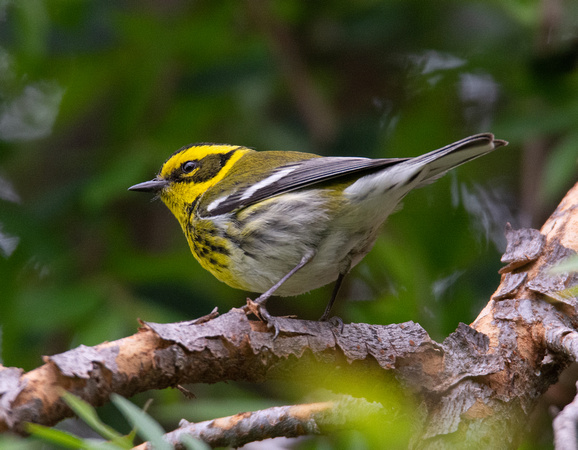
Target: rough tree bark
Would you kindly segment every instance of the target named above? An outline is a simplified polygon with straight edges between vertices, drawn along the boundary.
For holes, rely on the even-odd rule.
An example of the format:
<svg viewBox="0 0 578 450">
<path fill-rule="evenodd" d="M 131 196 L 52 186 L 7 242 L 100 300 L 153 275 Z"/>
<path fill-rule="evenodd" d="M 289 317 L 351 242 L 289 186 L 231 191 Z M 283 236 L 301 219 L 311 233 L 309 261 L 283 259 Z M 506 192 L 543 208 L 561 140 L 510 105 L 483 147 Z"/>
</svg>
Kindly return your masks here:
<svg viewBox="0 0 578 450">
<path fill-rule="evenodd" d="M 465 447 L 515 448 L 525 431 L 525 424 L 538 399 L 570 362 L 578 360 L 578 273 L 553 274 L 550 268 L 578 251 L 578 183 L 567 195 L 540 231 L 507 229 L 508 248 L 502 260 L 507 264 L 502 270 L 501 284 L 489 302 L 470 326 L 463 324 L 442 343 L 434 342 L 420 326 L 412 322 L 385 326 L 349 323 L 339 332 L 329 324 L 291 319 L 282 319 L 280 336 L 274 341 L 262 323 L 248 320 L 243 310 L 234 309 L 223 315 L 212 314 L 197 321 L 169 324 L 144 323 L 138 333 L 126 338 L 92 347 L 83 346 L 45 359 L 45 365 L 26 373 L 17 368 L 0 367 L 0 432 L 11 431 L 23 434 L 26 421 L 51 425 L 73 414 L 59 396 L 63 388 L 96 406 L 105 403 L 113 392 L 128 396 L 151 389 L 159 389 L 189 383 L 211 383 L 227 380 L 261 381 L 273 378 L 290 378 L 298 369 L 302 383 L 308 383 L 307 373 L 318 380 L 320 372 L 329 379 L 352 375 L 371 376 L 376 380 L 396 380 L 420 402 L 421 431 L 417 432 L 411 446 L 422 449 Z M 182 432 L 201 437 L 212 445 L 236 445 L 273 436 L 324 432 L 326 423 L 351 424 L 351 402 L 336 401 L 248 413 L 200 424 L 183 423 L 181 428 L 166 437 L 176 443 Z M 574 409 L 568 409 L 558 420 L 557 433 L 563 433 L 576 424 Z M 384 412 L 372 403 L 360 407 L 378 415 Z M 269 423 L 270 427 L 259 427 L 260 420 Z M 351 386 L 350 394 L 355 395 L 355 387 Z"/>
</svg>

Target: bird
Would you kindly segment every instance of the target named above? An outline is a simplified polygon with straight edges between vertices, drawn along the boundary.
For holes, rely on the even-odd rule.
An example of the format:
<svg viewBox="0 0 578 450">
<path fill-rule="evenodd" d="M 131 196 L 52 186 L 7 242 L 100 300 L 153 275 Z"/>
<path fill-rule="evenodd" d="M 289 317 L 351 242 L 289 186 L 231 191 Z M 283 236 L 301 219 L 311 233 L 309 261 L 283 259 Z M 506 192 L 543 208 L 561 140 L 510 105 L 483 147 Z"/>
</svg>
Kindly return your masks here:
<svg viewBox="0 0 578 450">
<path fill-rule="evenodd" d="M 390 158 L 336 157 L 291 151 L 257 151 L 243 146 L 209 143 L 200 143 L 184 146 L 169 156 L 154 179 L 131 186 L 128 190 L 153 193 L 168 207 L 180 224 L 192 253 L 202 267 L 229 286 L 262 295 L 250 302 L 252 311 L 272 329 L 276 338 L 280 330 L 278 320 L 267 311 L 266 304 L 271 295 L 295 296 L 334 282 L 333 292 L 320 320 L 326 321 L 345 275 L 371 250 L 385 221 L 410 191 L 432 183 L 453 168 L 507 145 L 506 141 L 497 139 L 489 132 L 468 137 L 420 156 L 407 158 Z"/>
</svg>

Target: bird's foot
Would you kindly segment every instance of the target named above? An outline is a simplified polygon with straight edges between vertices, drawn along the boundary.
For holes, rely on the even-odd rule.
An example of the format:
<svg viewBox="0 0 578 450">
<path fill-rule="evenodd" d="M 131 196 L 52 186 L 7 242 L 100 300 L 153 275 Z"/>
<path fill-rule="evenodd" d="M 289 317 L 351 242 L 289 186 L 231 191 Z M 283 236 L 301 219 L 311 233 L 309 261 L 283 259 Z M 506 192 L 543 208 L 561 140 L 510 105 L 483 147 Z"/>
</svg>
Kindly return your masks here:
<svg viewBox="0 0 578 450">
<path fill-rule="evenodd" d="M 339 329 L 339 332 L 342 333 L 344 328 L 344 324 L 342 319 L 340 317 L 336 316 L 329 318 L 323 316 L 318 320 L 322 322 L 327 322 L 332 326 Z"/>
<path fill-rule="evenodd" d="M 274 334 L 273 339 L 274 341 L 278 336 L 280 331 L 280 327 L 278 323 L 277 318 L 271 315 L 267 310 L 264 302 L 260 302 L 258 297 L 254 302 L 251 298 L 247 298 L 247 304 L 245 307 L 245 312 L 254 314 L 257 317 L 262 321 L 266 323 L 268 329 L 274 330 Z"/>
</svg>

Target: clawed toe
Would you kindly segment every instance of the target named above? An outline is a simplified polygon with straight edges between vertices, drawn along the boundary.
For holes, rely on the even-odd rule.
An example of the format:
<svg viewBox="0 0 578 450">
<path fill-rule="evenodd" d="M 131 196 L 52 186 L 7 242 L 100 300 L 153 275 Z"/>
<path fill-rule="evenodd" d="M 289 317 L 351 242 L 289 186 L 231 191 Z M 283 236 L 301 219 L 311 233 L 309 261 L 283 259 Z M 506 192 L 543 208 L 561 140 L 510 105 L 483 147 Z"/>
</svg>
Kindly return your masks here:
<svg viewBox="0 0 578 450">
<path fill-rule="evenodd" d="M 332 326 L 339 329 L 339 332 L 342 333 L 344 328 L 344 324 L 342 319 L 341 318 L 337 316 L 333 316 L 333 317 L 326 319 L 322 319 L 321 321 L 327 322 Z"/>
<path fill-rule="evenodd" d="M 255 302 L 251 298 L 247 298 L 246 301 L 246 305 L 243 309 L 245 310 L 246 314 L 252 314 L 256 316 L 257 318 L 261 319 L 260 311 L 260 307 L 259 303 Z"/>
<path fill-rule="evenodd" d="M 259 316 L 267 325 L 267 329 L 274 330 L 274 334 L 273 339 L 274 340 L 279 336 L 280 329 L 277 318 L 268 313 L 267 309 L 262 305 L 260 305 L 259 312 Z"/>
<path fill-rule="evenodd" d="M 257 301 L 254 301 L 247 297 L 247 304 L 245 308 L 245 312 L 251 313 L 258 317 L 259 319 L 267 324 L 267 328 L 274 331 L 273 341 L 279 336 L 280 328 L 277 319 L 268 312 L 264 304 Z"/>
</svg>

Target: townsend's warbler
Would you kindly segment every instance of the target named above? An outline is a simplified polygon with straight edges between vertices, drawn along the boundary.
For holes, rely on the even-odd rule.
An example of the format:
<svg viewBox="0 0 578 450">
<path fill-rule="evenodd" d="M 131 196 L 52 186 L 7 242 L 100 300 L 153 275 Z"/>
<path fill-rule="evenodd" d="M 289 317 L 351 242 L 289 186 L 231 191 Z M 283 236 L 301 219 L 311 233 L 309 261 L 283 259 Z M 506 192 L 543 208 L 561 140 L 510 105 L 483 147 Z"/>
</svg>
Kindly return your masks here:
<svg viewBox="0 0 578 450">
<path fill-rule="evenodd" d="M 130 190 L 156 193 L 178 219 L 193 254 L 200 264 L 220 280 L 235 288 L 262 294 L 253 304 L 261 317 L 278 333 L 278 326 L 264 306 L 271 295 L 292 296 L 317 288 L 337 280 L 332 296 L 321 319 L 326 320 L 343 278 L 372 248 L 383 223 L 409 191 L 434 181 L 454 167 L 490 152 L 507 143 L 488 134 L 478 134 L 415 158 L 373 159 L 350 157 L 323 157 L 307 153 L 276 151 L 257 152 L 246 147 L 205 143 L 186 146 L 177 151 L 165 162 L 157 176 L 152 180 L 132 186 Z"/>
</svg>

